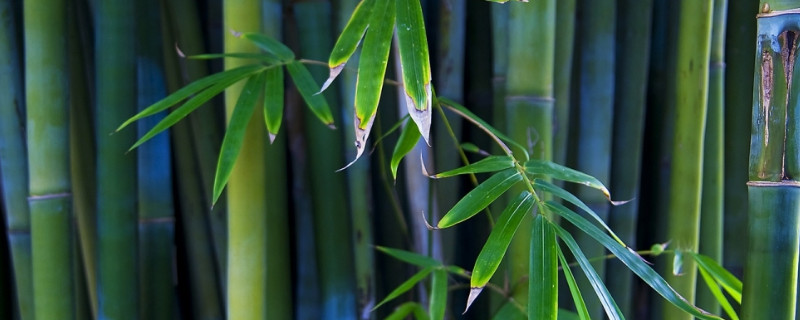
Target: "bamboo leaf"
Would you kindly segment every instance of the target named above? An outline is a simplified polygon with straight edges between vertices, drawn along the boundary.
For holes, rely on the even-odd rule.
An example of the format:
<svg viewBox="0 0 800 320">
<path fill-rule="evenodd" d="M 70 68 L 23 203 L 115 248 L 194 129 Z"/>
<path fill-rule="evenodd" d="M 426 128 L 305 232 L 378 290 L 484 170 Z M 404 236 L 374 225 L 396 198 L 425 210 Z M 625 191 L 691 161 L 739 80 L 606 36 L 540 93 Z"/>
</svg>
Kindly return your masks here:
<svg viewBox="0 0 800 320">
<path fill-rule="evenodd" d="M 280 42 L 266 35 L 258 33 L 247 32 L 236 35 L 242 38 L 247 39 L 261 49 L 273 55 L 282 61 L 287 62 L 293 60 L 295 56 L 291 49 Z"/>
<path fill-rule="evenodd" d="M 385 318 L 385 320 L 402 320 L 407 319 L 409 315 L 413 314 L 416 320 L 425 320 L 429 319 L 423 308 L 419 303 L 415 302 L 406 302 L 397 307 L 392 313 Z"/>
<path fill-rule="evenodd" d="M 698 266 L 707 271 L 728 293 L 732 297 L 741 305 L 743 283 L 741 281 L 728 271 L 721 266 L 713 259 L 705 255 L 694 253 L 689 253 L 693 259 L 697 262 Z"/>
<path fill-rule="evenodd" d="M 464 276 L 469 277 L 470 275 L 470 273 L 466 270 L 462 268 L 457 266 L 452 265 L 450 266 L 446 266 L 445 269 L 449 272 L 456 275 Z"/>
<path fill-rule="evenodd" d="M 444 172 L 430 176 L 432 178 L 436 179 L 450 177 L 462 174 L 479 173 L 494 172 L 514 167 L 514 158 L 507 156 L 490 156 L 465 166 Z"/>
<path fill-rule="evenodd" d="M 265 67 L 257 65 L 248 65 L 228 70 L 204 77 L 193 82 L 180 89 L 161 100 L 149 106 L 123 123 L 115 131 L 119 131 L 139 119 L 156 114 L 213 85 L 219 83 L 233 83 L 258 71 Z M 211 98 L 213 95 L 199 103 L 201 104 Z"/>
<path fill-rule="evenodd" d="M 541 214 L 537 214 L 534 221 L 530 245 L 529 286 L 528 315 L 529 319 L 547 319 L 556 320 L 558 313 L 558 278 L 557 265 L 558 265 L 556 237 L 550 222 Z"/>
<path fill-rule="evenodd" d="M 418 127 L 423 138 L 429 143 L 429 134 L 432 114 L 431 110 L 432 102 L 431 75 L 428 46 L 421 6 L 419 0 L 396 0 L 397 22 L 397 35 L 400 61 L 403 77 L 405 99 L 409 114 Z"/>
<path fill-rule="evenodd" d="M 550 201 L 544 205 L 550 210 L 562 217 L 593 238 L 609 250 L 632 271 L 636 274 L 646 283 L 668 301 L 680 309 L 685 311 L 700 319 L 722 319 L 698 308 L 692 305 L 684 298 L 679 294 L 656 272 L 637 254 L 629 249 L 624 247 L 614 240 L 600 229 L 576 213 L 560 204 Z"/>
<path fill-rule="evenodd" d="M 586 257 L 572 236 L 568 232 L 556 225 L 550 224 L 560 239 L 565 243 L 572 253 L 579 265 L 586 275 L 605 310 L 609 319 L 624 319 L 624 317 L 613 299 L 599 276 L 595 271 L 590 262 Z"/>
<path fill-rule="evenodd" d="M 261 92 L 260 89 L 264 87 L 266 77 L 264 71 L 250 78 L 242 90 L 236 104 L 230 119 L 229 125 L 224 137 L 221 148 L 215 176 L 214 184 L 212 205 L 216 203 L 226 184 L 240 152 L 248 123 L 255 109 L 256 104 Z"/>
<path fill-rule="evenodd" d="M 372 310 L 375 310 L 384 304 L 393 299 L 406 292 L 416 285 L 420 281 L 433 271 L 436 267 L 431 266 L 425 268 L 413 275 L 408 279 L 402 283 L 385 297 L 382 301 L 372 308 Z"/>
<path fill-rule="evenodd" d="M 525 147 L 516 142 L 492 126 L 463 106 L 445 97 L 439 97 L 436 101 L 446 106 L 452 111 L 474 124 L 489 135 L 509 156 L 512 152 L 509 148 L 503 141 L 504 141 L 516 147 L 523 152 L 525 159 L 529 159 L 530 157 Z"/>
<path fill-rule="evenodd" d="M 567 262 L 562 250 L 559 246 L 556 246 L 558 253 L 560 263 L 570 290 L 571 295 L 578 315 L 581 320 L 586 320 L 591 319 L 587 308 L 579 288 L 569 265 Z M 562 313 L 559 311 L 559 315 Z"/>
<path fill-rule="evenodd" d="M 540 174 L 549 176 L 555 179 L 565 181 L 581 184 L 601 191 L 610 202 L 615 205 L 619 205 L 628 201 L 611 201 L 610 193 L 606 187 L 597 179 L 587 174 L 549 161 L 541 160 L 529 160 L 524 165 L 527 173 L 534 175 Z"/>
<path fill-rule="evenodd" d="M 392 28 L 395 16 L 391 6 L 394 0 L 380 0 L 372 16 L 371 28 L 366 33 L 359 65 L 355 96 L 355 112 L 354 121 L 357 155 L 353 161 L 344 168 L 346 168 L 356 162 L 361 156 L 366 148 L 366 142 L 369 136 L 376 114 L 380 98 L 391 45 Z"/>
<path fill-rule="evenodd" d="M 264 96 L 263 107 L 263 113 L 267 130 L 269 134 L 270 143 L 274 142 L 275 137 L 278 133 L 282 122 L 284 106 L 284 74 L 281 68 L 276 67 L 269 69 L 264 72 L 265 76 Z"/>
<path fill-rule="evenodd" d="M 380 246 L 376 246 L 376 249 L 397 259 L 420 267 L 441 267 L 442 265 L 439 261 L 430 257 L 407 251 L 403 250 L 384 247 Z"/>
<path fill-rule="evenodd" d="M 698 265 L 698 269 L 704 281 L 711 292 L 725 312 L 729 315 L 732 320 L 739 320 L 738 316 L 720 288 L 720 285 L 715 281 L 706 269 Z"/>
<path fill-rule="evenodd" d="M 447 292 L 448 290 L 447 285 L 448 275 L 446 270 L 440 268 L 433 271 L 432 279 L 429 313 L 431 319 L 444 319 L 447 302 Z"/>
<path fill-rule="evenodd" d="M 250 59 L 259 60 L 269 65 L 273 65 L 281 62 L 270 55 L 262 53 L 214 53 L 212 54 L 202 54 L 187 56 L 186 59 L 201 60 L 205 60 L 225 58 Z"/>
<path fill-rule="evenodd" d="M 340 35 L 330 54 L 329 61 L 330 75 L 321 88 L 320 92 L 324 91 L 342 71 L 348 59 L 352 56 L 370 24 L 375 0 L 362 0 L 355 8 L 349 20 Z M 391 29 L 393 22 L 383 21 Z M 379 1 L 382 6 L 391 1 Z M 391 11 L 391 15 L 394 16 L 394 10 L 388 10 L 384 9 L 384 11 Z M 389 36 L 389 42 L 391 39 L 391 32 Z M 383 15 L 388 13 L 381 12 Z"/>
<path fill-rule="evenodd" d="M 390 163 L 393 179 L 396 179 L 397 172 L 400 162 L 416 145 L 421 136 L 418 128 L 414 125 L 407 123 L 403 129 L 396 145 L 395 146 Z"/>
<path fill-rule="evenodd" d="M 308 69 L 301 63 L 297 61 L 293 61 L 285 65 L 296 86 L 301 95 L 311 110 L 322 123 L 333 129 L 335 128 L 334 124 L 334 120 L 327 102 L 322 95 L 316 95 L 315 93 L 319 91 L 317 85 Z"/>
<path fill-rule="evenodd" d="M 226 77 L 194 96 L 164 118 L 136 142 L 129 150 L 132 150 L 153 137 L 162 131 L 167 129 L 212 98 L 230 86 L 242 79 L 266 68 L 262 66 L 255 66 L 254 68 L 244 69 L 237 69 L 247 71 L 235 74 L 235 76 Z M 140 117 L 135 116 L 127 121 L 121 128 Z M 147 110 L 160 103 L 157 103 L 152 106 L 139 113 L 144 114 Z M 171 106 L 164 104 L 162 110 Z M 169 99 L 168 97 L 161 101 Z"/>
<path fill-rule="evenodd" d="M 506 191 L 524 178 L 517 170 L 509 169 L 499 172 L 493 175 L 463 197 L 439 222 L 437 228 L 447 228 L 468 219 L 485 208 Z"/>
</svg>

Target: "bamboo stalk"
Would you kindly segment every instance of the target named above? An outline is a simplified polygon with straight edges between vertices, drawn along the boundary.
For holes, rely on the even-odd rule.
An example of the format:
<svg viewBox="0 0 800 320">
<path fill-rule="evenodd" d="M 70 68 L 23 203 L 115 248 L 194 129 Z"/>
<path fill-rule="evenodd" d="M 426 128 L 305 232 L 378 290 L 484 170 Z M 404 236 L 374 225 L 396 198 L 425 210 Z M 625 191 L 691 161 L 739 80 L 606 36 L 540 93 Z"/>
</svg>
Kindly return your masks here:
<svg viewBox="0 0 800 320">
<path fill-rule="evenodd" d="M 644 1 L 631 0 L 618 2 L 617 46 L 616 59 L 625 63 L 616 64 L 616 81 L 615 85 L 611 174 L 610 188 L 617 199 L 633 199 L 630 203 L 620 206 L 611 207 L 609 214 L 609 226 L 630 247 L 636 248 L 636 227 L 638 219 L 638 200 L 640 179 L 647 83 L 651 26 L 652 0 Z M 609 291 L 616 300 L 619 308 L 626 315 L 632 316 L 633 302 L 633 275 L 627 267 L 619 261 L 609 260 L 606 276 Z"/>
<path fill-rule="evenodd" d="M 7 237 L 13 274 L 13 285 L 16 304 L 14 314 L 20 319 L 33 319 L 33 289 L 31 269 L 30 214 L 27 201 L 28 185 L 28 170 L 24 130 L 25 109 L 24 104 L 23 77 L 20 58 L 22 49 L 18 31 L 18 24 L 22 22 L 16 11 L 20 10 L 13 1 L 0 1 L 0 180 L 0 189 Z"/>
<path fill-rule="evenodd" d="M 694 251 L 698 251 L 700 224 L 700 201 L 702 193 L 702 170 L 705 126 L 707 113 L 709 65 L 712 13 L 712 0 L 681 2 L 680 11 L 679 38 L 677 58 L 676 117 L 675 137 L 673 143 L 673 158 L 671 170 L 671 180 L 668 229 L 668 235 L 672 245 L 680 249 Z M 693 261 L 684 261 L 683 274 L 677 276 L 673 273 L 669 273 L 666 278 L 672 286 L 686 298 L 690 303 L 694 303 L 697 272 Z M 665 306 L 663 312 L 664 319 L 688 319 L 692 317 L 672 306 Z"/>
<path fill-rule="evenodd" d="M 555 55 L 554 70 L 554 94 L 555 100 L 553 144 L 553 161 L 562 164 L 566 163 L 568 150 L 571 97 L 572 82 L 576 10 L 576 0 L 563 0 L 557 1 L 556 14 L 556 31 L 555 50 L 559 53 Z"/>
<path fill-rule="evenodd" d="M 797 179 L 800 172 L 800 135 L 800 114 L 797 107 L 799 85 L 792 80 L 799 72 L 797 56 L 797 28 L 799 1 L 779 1 L 768 5 L 763 2 L 757 23 L 756 71 L 754 83 L 748 191 L 749 201 L 748 211 L 749 235 L 748 252 L 743 284 L 742 318 L 764 317 L 772 319 L 794 319 L 796 312 L 797 276 L 800 235 L 800 186 Z"/>
<path fill-rule="evenodd" d="M 27 112 L 26 132 L 27 136 L 30 217 L 34 305 L 36 317 L 44 319 L 56 318 L 71 319 L 75 317 L 72 250 L 72 222 L 69 163 L 68 73 L 66 31 L 67 9 L 65 1 L 26 1 L 24 8 L 25 46 L 25 85 Z"/>
</svg>

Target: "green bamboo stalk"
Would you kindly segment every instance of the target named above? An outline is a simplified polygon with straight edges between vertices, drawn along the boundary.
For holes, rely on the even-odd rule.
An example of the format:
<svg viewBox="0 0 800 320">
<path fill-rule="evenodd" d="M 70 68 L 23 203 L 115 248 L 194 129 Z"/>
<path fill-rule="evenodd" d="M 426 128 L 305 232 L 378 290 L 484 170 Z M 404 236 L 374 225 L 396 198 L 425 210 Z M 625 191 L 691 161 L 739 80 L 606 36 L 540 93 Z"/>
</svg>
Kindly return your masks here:
<svg viewBox="0 0 800 320">
<path fill-rule="evenodd" d="M 749 233 L 747 261 L 743 284 L 742 318 L 765 317 L 771 319 L 794 319 L 796 312 L 797 277 L 800 236 L 800 186 L 797 179 L 800 174 L 800 113 L 797 107 L 799 84 L 792 79 L 798 74 L 797 45 L 798 10 L 800 1 L 780 1 L 768 4 L 762 2 L 757 24 L 756 70 L 754 83 L 748 191 L 749 200 L 748 213 Z"/>
<path fill-rule="evenodd" d="M 30 212 L 34 307 L 37 318 L 46 319 L 52 318 L 73 319 L 75 315 L 73 273 L 72 219 L 69 166 L 68 69 L 66 31 L 67 10 L 66 1 L 26 1 L 24 5 L 25 49 L 25 97 L 27 105 L 27 121 L 26 125 L 29 175 L 29 198 Z"/>
<path fill-rule="evenodd" d="M 307 146 L 310 167 L 309 172 L 312 207 L 314 214 L 314 231 L 316 238 L 316 252 L 320 285 L 321 315 L 322 319 L 356 319 L 356 298 L 353 259 L 353 246 L 346 245 L 351 237 L 351 222 L 347 210 L 345 181 L 343 176 L 335 173 L 343 161 L 341 137 L 330 133 L 330 129 L 320 123 L 316 117 L 309 112 L 305 112 L 306 137 L 310 137 Z M 333 45 L 330 34 L 332 26 L 330 2 L 322 1 L 299 1 L 293 3 L 299 38 L 300 55 L 310 59 L 325 60 Z M 312 69 L 312 74 L 319 83 L 328 76 L 325 69 Z M 338 96 L 335 91 L 325 92 L 327 100 L 335 107 Z"/>
<path fill-rule="evenodd" d="M 555 56 L 554 79 L 554 91 L 555 103 L 553 143 L 553 161 L 562 164 L 566 164 L 569 136 L 570 111 L 571 101 L 570 96 L 572 85 L 573 53 L 575 33 L 576 0 L 562 0 L 557 2 L 556 13 L 556 31 L 555 50 L 559 53 Z"/>
<path fill-rule="evenodd" d="M 617 199 L 634 199 L 628 204 L 612 207 L 609 213 L 609 225 L 627 245 L 636 248 L 636 227 L 638 219 L 638 203 L 645 110 L 645 98 L 647 87 L 647 70 L 650 44 L 652 1 L 629 0 L 618 2 L 617 45 L 616 60 L 626 62 L 616 64 L 614 121 L 610 188 Z M 625 265 L 615 260 L 609 260 L 606 276 L 609 291 L 616 300 L 619 308 L 625 315 L 632 316 L 633 300 L 633 288 L 632 283 L 633 275 Z"/>
<path fill-rule="evenodd" d="M 13 274 L 14 293 L 16 303 L 14 313 L 18 319 L 33 319 L 33 289 L 31 269 L 30 216 L 27 200 L 28 186 L 28 174 L 24 127 L 25 112 L 24 105 L 23 77 L 20 58 L 22 48 L 18 32 L 18 24 L 22 21 L 17 14 L 20 9 L 13 1 L 0 1 L 0 180 L 0 187 L 2 203 L 2 210 L 5 216 L 6 235 L 10 251 Z"/>
<path fill-rule="evenodd" d="M 138 289 L 136 185 L 136 152 L 125 152 L 135 141 L 135 132 L 130 130 L 110 135 L 116 127 L 136 111 L 135 96 L 134 7 L 133 2 L 117 1 L 98 1 L 95 8 L 95 40 L 97 107 L 96 111 L 97 153 L 97 254 L 98 318 L 136 319 L 138 314 Z"/>
<path fill-rule="evenodd" d="M 608 0 L 602 1 L 583 0 L 579 4 L 578 31 L 582 39 L 577 46 L 580 53 L 574 67 L 578 69 L 577 110 L 575 125 L 576 157 L 575 168 L 592 176 L 605 183 L 610 181 L 614 104 L 615 68 L 616 3 Z M 600 218 L 607 221 L 609 213 L 610 206 L 603 194 L 584 188 L 580 188 L 574 193 L 598 214 Z M 575 237 L 587 257 L 596 257 L 605 255 L 605 249 L 598 243 L 583 233 L 578 231 Z M 588 295 L 585 301 L 590 315 L 594 318 L 602 318 L 603 310 L 599 299 L 592 295 Z M 580 276 L 577 281 L 582 292 L 592 292 L 590 281 Z M 599 261 L 592 264 L 601 279 L 605 279 L 605 261 Z"/>
<path fill-rule="evenodd" d="M 553 69 L 555 57 L 555 15 L 556 5 L 555 1 L 538 1 L 531 3 L 508 3 L 510 12 L 508 28 L 509 36 L 509 49 L 507 78 L 505 90 L 506 125 L 510 138 L 530 148 L 532 159 L 552 160 L 552 124 L 554 108 L 553 87 Z M 515 233 L 507 255 L 510 268 L 510 281 L 517 287 L 512 288 L 513 298 L 524 305 L 528 300 L 528 286 L 522 283 L 529 273 L 529 263 L 532 223 L 531 219 L 525 219 L 517 229 L 527 231 Z M 510 194 L 518 194 L 518 189 Z"/>
<path fill-rule="evenodd" d="M 724 175 L 725 162 L 724 157 L 724 77 L 725 73 L 724 50 L 724 35 L 727 12 L 727 0 L 714 0 L 713 13 L 708 97 L 708 109 L 703 156 L 703 169 L 699 252 L 717 261 L 722 261 L 723 255 L 723 231 L 724 221 L 723 217 Z M 697 306 L 716 315 L 720 313 L 721 307 L 712 293 L 704 283 L 697 282 Z"/>
<path fill-rule="evenodd" d="M 673 143 L 672 151 L 674 156 L 672 160 L 668 231 L 668 237 L 675 248 L 697 252 L 699 246 L 700 216 L 700 201 L 702 193 L 702 170 L 705 126 L 707 113 L 709 65 L 712 15 L 712 0 L 705 1 L 682 1 L 680 8 L 679 39 L 677 56 L 675 137 Z M 687 260 L 683 266 L 683 274 L 677 276 L 671 271 L 666 278 L 670 284 L 690 302 L 694 304 L 697 272 L 693 261 Z M 688 319 L 692 317 L 672 306 L 665 306 L 663 312 L 664 319 Z"/>
<path fill-rule="evenodd" d="M 140 316 L 144 319 L 173 319 L 175 305 L 172 274 L 174 229 L 170 135 L 165 131 L 138 148 L 137 157 L 139 218 L 140 296 L 139 304 Z M 136 29 L 137 49 L 137 103 L 140 110 L 166 96 L 166 87 L 160 33 L 161 9 L 157 0 L 137 1 L 136 13 L 137 17 Z M 144 134 L 164 117 L 164 113 L 138 121 L 138 132 Z"/>
</svg>

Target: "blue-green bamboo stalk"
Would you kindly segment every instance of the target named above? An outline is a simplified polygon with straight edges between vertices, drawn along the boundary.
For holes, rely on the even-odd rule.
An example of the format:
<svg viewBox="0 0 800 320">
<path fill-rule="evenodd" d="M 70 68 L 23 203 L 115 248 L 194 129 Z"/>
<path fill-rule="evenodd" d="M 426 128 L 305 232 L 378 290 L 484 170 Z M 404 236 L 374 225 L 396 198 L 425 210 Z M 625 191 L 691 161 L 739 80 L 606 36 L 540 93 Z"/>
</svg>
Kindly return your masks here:
<svg viewBox="0 0 800 320">
<path fill-rule="evenodd" d="M 559 0 L 556 6 L 556 38 L 555 48 L 556 52 L 554 70 L 554 93 L 555 101 L 553 143 L 553 161 L 560 164 L 565 164 L 567 158 L 570 116 L 572 83 L 575 29 L 576 9 L 576 0 Z"/>
</svg>

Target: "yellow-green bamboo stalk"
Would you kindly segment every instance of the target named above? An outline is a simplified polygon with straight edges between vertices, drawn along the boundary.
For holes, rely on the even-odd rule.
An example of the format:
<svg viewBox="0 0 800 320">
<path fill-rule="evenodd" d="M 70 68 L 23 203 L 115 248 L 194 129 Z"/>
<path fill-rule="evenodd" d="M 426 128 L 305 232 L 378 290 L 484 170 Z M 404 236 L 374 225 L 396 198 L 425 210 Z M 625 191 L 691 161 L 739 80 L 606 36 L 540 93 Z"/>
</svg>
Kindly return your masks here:
<svg viewBox="0 0 800 320">
<path fill-rule="evenodd" d="M 26 132 L 27 136 L 29 191 L 32 255 L 33 289 L 35 316 L 41 319 L 71 319 L 75 317 L 73 271 L 73 237 L 69 164 L 68 71 L 66 25 L 67 16 L 66 1 L 26 1 L 24 5 L 25 71 L 25 86 L 27 110 Z"/>
<path fill-rule="evenodd" d="M 680 5 L 676 73 L 676 103 L 675 134 L 672 150 L 674 156 L 672 160 L 668 229 L 668 237 L 674 247 L 685 250 L 698 251 L 700 220 L 700 200 L 702 193 L 702 172 L 704 139 L 708 93 L 708 84 L 712 13 L 712 0 L 682 1 Z M 672 286 L 690 302 L 694 303 L 697 271 L 692 261 L 685 260 L 681 276 L 677 276 L 671 271 L 666 278 Z M 664 305 L 663 319 L 690 319 L 691 316 L 670 305 Z"/>
<path fill-rule="evenodd" d="M 27 201 L 28 189 L 28 175 L 26 143 L 24 133 L 25 109 L 24 105 L 23 76 L 20 57 L 21 50 L 18 27 L 23 22 L 17 14 L 20 9 L 14 1 L 0 1 L 0 180 L 0 199 L 2 199 L 2 210 L 5 216 L 6 236 L 9 245 L 13 279 L 13 285 L 16 304 L 14 314 L 18 319 L 33 319 L 33 289 L 31 268 L 30 215 Z"/>
</svg>

